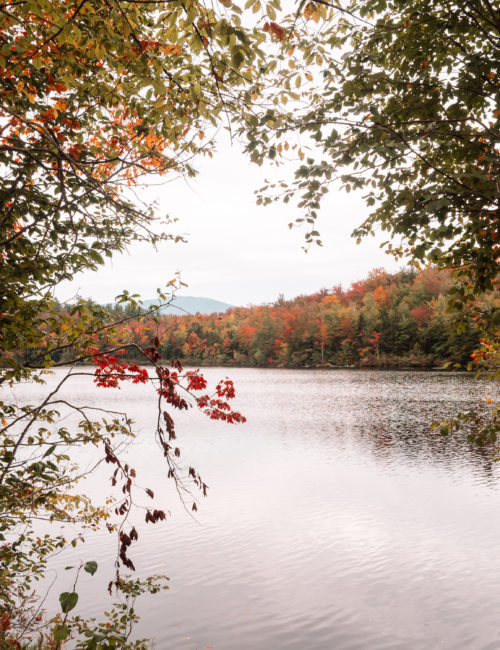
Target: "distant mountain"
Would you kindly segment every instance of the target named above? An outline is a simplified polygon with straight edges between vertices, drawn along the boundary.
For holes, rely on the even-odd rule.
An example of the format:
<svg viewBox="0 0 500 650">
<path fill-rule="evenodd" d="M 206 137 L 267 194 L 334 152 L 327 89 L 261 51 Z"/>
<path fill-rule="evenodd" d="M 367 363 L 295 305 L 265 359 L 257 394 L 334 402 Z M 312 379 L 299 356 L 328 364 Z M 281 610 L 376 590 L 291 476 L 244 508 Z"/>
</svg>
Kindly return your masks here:
<svg viewBox="0 0 500 650">
<path fill-rule="evenodd" d="M 171 305 L 162 308 L 161 313 L 168 315 L 185 315 L 186 313 L 193 314 L 209 314 L 223 312 L 234 306 L 227 303 L 208 298 L 188 296 L 176 296 Z M 158 304 L 158 299 L 143 300 L 143 307 L 146 308 L 153 304 Z"/>
</svg>

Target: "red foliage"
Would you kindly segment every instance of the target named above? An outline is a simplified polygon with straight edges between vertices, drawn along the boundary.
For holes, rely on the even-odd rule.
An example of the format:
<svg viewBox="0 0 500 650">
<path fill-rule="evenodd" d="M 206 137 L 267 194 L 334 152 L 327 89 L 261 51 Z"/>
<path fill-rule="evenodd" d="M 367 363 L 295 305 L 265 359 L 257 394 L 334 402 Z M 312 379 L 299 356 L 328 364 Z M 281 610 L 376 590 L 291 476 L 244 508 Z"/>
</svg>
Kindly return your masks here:
<svg viewBox="0 0 500 650">
<path fill-rule="evenodd" d="M 216 387 L 215 395 L 210 396 L 207 394 L 197 398 L 197 404 L 199 408 L 213 420 L 222 420 L 231 423 L 245 423 L 247 419 L 238 412 L 231 409 L 228 400 L 235 398 L 235 389 L 232 381 L 227 378 L 223 380 L 220 380 Z"/>
<path fill-rule="evenodd" d="M 351 287 L 345 294 L 348 300 L 357 304 L 360 304 L 368 291 L 368 287 L 366 282 L 362 281 L 359 281 L 352 283 Z"/>
<path fill-rule="evenodd" d="M 226 397 L 227 399 L 231 399 L 235 397 L 235 392 L 233 382 L 227 378 L 219 382 L 216 387 L 216 392 L 219 397 Z"/>
<path fill-rule="evenodd" d="M 185 376 L 188 381 L 187 386 L 187 390 L 191 391 L 192 390 L 202 390 L 206 388 L 207 382 L 205 378 L 200 374 L 198 369 L 198 371 L 186 371 Z"/>
<path fill-rule="evenodd" d="M 432 311 L 428 308 L 425 302 L 422 302 L 420 306 L 409 311 L 411 315 L 420 327 L 422 325 L 429 321 L 432 315 Z"/>
<path fill-rule="evenodd" d="M 95 373 L 95 382 L 98 386 L 103 387 L 120 388 L 119 382 L 129 380 L 134 384 L 145 383 L 150 379 L 147 370 L 141 367 L 136 363 L 131 364 L 124 361 L 120 362 L 119 358 L 111 354 L 101 353 L 95 353 L 92 358 L 97 366 Z M 118 350 L 115 354 L 124 354 L 126 350 Z"/>
<path fill-rule="evenodd" d="M 241 343 L 247 347 L 248 347 L 254 336 L 257 331 L 255 327 L 246 324 L 242 325 L 238 332 L 238 338 Z"/>
</svg>

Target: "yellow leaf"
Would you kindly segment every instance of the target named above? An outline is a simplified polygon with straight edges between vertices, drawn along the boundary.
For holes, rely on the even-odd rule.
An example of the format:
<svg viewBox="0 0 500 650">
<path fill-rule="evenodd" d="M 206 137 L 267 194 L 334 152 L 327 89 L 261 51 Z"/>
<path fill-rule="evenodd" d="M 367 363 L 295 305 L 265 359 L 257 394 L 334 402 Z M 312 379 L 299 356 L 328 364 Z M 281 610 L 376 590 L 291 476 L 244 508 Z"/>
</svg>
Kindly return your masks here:
<svg viewBox="0 0 500 650">
<path fill-rule="evenodd" d="M 312 17 L 312 16 L 316 9 L 314 4 L 310 2 L 306 5 L 306 6 L 304 10 L 304 16 L 307 20 Z"/>
<path fill-rule="evenodd" d="M 182 53 L 181 47 L 177 44 L 169 44 L 162 48 L 163 53 L 166 54 L 174 54 L 178 55 Z"/>
</svg>

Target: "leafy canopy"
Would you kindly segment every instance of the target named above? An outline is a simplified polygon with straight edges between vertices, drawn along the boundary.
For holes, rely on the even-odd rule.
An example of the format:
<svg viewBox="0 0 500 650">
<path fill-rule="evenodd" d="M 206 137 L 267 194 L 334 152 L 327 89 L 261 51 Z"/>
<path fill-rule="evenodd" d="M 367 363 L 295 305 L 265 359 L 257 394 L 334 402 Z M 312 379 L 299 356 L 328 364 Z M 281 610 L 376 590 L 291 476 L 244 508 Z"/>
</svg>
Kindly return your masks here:
<svg viewBox="0 0 500 650">
<path fill-rule="evenodd" d="M 254 163 L 269 158 L 279 164 L 296 151 L 299 160 L 294 181 L 264 186 L 258 201 L 264 204 L 296 198 L 302 213 L 295 221 L 309 226 L 305 241 L 321 243 L 315 225 L 323 198 L 333 188 L 362 191 L 368 214 L 361 224 L 356 224 L 353 235 L 359 240 L 379 229 L 389 234 L 383 246 L 398 259 L 405 259 L 418 269 L 428 265 L 456 271 L 447 307 L 455 314 L 457 332 L 465 332 L 470 318 L 483 333 L 480 348 L 473 357 L 474 367 L 486 370 L 490 377 L 500 378 L 500 312 L 497 299 L 484 304 L 480 297 L 498 284 L 500 221 L 500 6 L 490 0 L 412 0 L 352 0 L 344 4 L 322 0 L 302 0 L 293 14 L 268 25 L 278 47 L 275 55 L 266 59 L 272 79 L 272 93 L 262 81 L 256 94 L 263 108 L 260 120 L 248 113 L 248 125 L 239 131 L 246 139 L 246 149 Z M 495 441 L 499 431 L 497 404 L 484 436 Z M 456 422 L 443 428 L 446 432 L 461 425 Z M 258 6 L 258 0 L 249 0 L 248 5 Z"/>
<path fill-rule="evenodd" d="M 267 113 L 267 122 L 253 125 L 247 132 L 247 150 L 257 163 L 267 157 L 278 161 L 290 155 L 289 139 L 297 133 L 309 147 L 308 156 L 299 148 L 300 164 L 291 185 L 285 183 L 260 197 L 265 204 L 278 197 L 288 201 L 296 194 L 312 228 L 307 237 L 311 242 L 319 238 L 313 226 L 323 197 L 338 180 L 346 190 L 360 189 L 371 213 L 352 233 L 359 238 L 381 228 L 391 235 L 385 246 L 398 257 L 408 257 L 416 266 L 431 263 L 456 270 L 466 282 L 456 289 L 456 306 L 493 286 L 498 271 L 500 178 L 500 7 L 488 0 L 468 0 L 458 3 L 446 0 L 354 0 L 343 7 L 322 0 L 301 3 L 296 13 L 284 19 L 279 51 L 274 62 L 281 78 Z"/>
<path fill-rule="evenodd" d="M 249 97 L 249 86 L 255 73 L 254 63 L 262 56 L 259 46 L 264 34 L 241 28 L 240 10 L 228 0 L 215 9 L 195 0 L 179 1 L 82 0 L 75 2 L 52 0 L 26 0 L 0 3 L 0 264 L 2 283 L 0 302 L 0 335 L 4 364 L 7 358 L 16 379 L 25 373 L 11 351 L 38 346 L 48 318 L 44 312 L 53 310 L 52 288 L 84 269 L 96 269 L 109 256 L 139 239 L 154 243 L 171 237 L 154 226 L 156 215 L 152 207 L 141 203 L 137 185 L 150 174 L 193 173 L 192 160 L 198 154 L 211 153 L 213 129 L 239 114 Z"/>
</svg>

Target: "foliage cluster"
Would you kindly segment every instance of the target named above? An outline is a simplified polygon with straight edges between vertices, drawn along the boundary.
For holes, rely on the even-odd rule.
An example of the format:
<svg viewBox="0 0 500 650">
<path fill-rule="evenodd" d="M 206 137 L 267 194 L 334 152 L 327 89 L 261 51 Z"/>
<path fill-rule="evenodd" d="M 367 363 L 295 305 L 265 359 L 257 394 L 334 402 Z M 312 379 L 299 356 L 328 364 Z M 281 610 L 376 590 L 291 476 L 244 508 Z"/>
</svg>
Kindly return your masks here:
<svg viewBox="0 0 500 650">
<path fill-rule="evenodd" d="M 235 392 L 224 382 L 208 393 L 203 377 L 183 372 L 179 363 L 169 368 L 163 363 L 156 335 L 137 351 L 154 372 L 120 360 L 120 349 L 129 343 L 106 311 L 97 305 L 79 302 L 63 313 L 57 307 L 53 292 L 61 282 L 84 270 L 96 270 L 109 257 L 136 241 L 157 242 L 176 238 L 163 230 L 170 219 L 159 219 L 154 207 L 143 203 L 137 193 L 149 174 L 194 174 L 193 158 L 212 152 L 214 131 L 231 116 L 238 116 L 247 102 L 264 32 L 241 29 L 240 9 L 227 0 L 215 7 L 195 1 L 64 0 L 8 0 L 0 3 L 0 630 L 1 647 L 17 648 L 33 642 L 40 647 L 59 648 L 68 640 L 82 648 L 137 647 L 129 638 L 134 598 L 142 591 L 157 591 L 156 581 L 127 581 L 121 570 L 134 568 L 128 549 L 140 535 L 126 520 L 137 505 L 137 495 L 154 500 L 153 493 L 136 482 L 135 469 L 120 460 L 119 450 L 135 433 L 128 415 L 66 400 L 63 392 L 74 375 L 89 374 L 99 387 L 114 388 L 124 381 L 151 384 L 153 401 L 158 405 L 158 423 L 155 434 L 170 477 L 180 489 L 188 481 L 204 495 L 207 487 L 194 468 L 181 466 L 172 411 L 196 405 L 210 416 L 235 422 L 244 420 L 227 403 Z M 79 542 L 86 532 L 105 526 L 119 537 L 116 571 L 109 587 L 123 599 L 107 623 L 85 622 L 78 615 L 76 586 L 61 595 L 61 615 L 43 618 L 36 582 L 44 576 L 51 555 Z M 84 473 L 74 463 L 73 450 L 81 446 L 97 449 L 97 461 L 110 466 L 112 483 L 122 490 L 119 501 L 95 504 L 78 491 Z M 21 402 L 9 390 L 21 381 L 47 382 L 47 395 L 39 405 Z M 60 352 L 70 364 L 86 362 L 97 366 L 49 376 Z M 146 504 L 146 523 L 153 524 L 166 518 L 163 508 Z M 57 530 L 60 523 L 73 524 L 84 531 L 68 540 Z M 54 524 L 46 535 L 39 532 L 41 520 Z M 65 426 L 67 412 L 75 414 L 75 426 Z M 138 305 L 125 291 L 121 299 Z M 82 568 L 94 565 L 91 557 Z M 169 299 L 160 292 L 158 302 Z"/>
<path fill-rule="evenodd" d="M 85 269 L 96 270 L 107 257 L 137 240 L 152 242 L 175 238 L 157 226 L 155 210 L 138 199 L 137 190 L 148 174 L 193 174 L 192 158 L 212 151 L 212 134 L 226 114 L 237 116 L 247 102 L 256 64 L 262 54 L 259 47 L 263 32 L 241 30 L 240 10 L 226 1 L 219 11 L 197 2 L 118 2 L 114 0 L 82 0 L 78 3 L 50 0 L 26 0 L 0 4 L 0 167 L 4 172 L 0 181 L 0 246 L 2 282 L 0 301 L 0 329 L 4 364 L 12 347 L 31 348 L 49 328 L 56 338 L 64 337 L 59 325 L 46 317 L 53 307 L 52 291 L 60 282 Z M 12 361 L 12 378 L 30 375 Z"/>
<path fill-rule="evenodd" d="M 321 244 L 316 224 L 326 193 L 339 187 L 348 192 L 361 189 L 368 215 L 352 232 L 357 240 L 380 231 L 386 232 L 385 250 L 419 270 L 429 263 L 454 271 L 454 281 L 449 291 L 449 306 L 461 319 L 456 328 L 464 333 L 472 319 L 481 332 L 485 347 L 475 356 L 477 370 L 485 370 L 491 379 L 500 379 L 500 309 L 486 307 L 479 297 L 497 285 L 500 254 L 500 6 L 489 0 L 412 0 L 350 0 L 343 4 L 322 0 L 301 0 L 293 14 L 279 18 L 279 25 L 268 25 L 280 52 L 268 62 L 273 75 L 273 85 L 261 83 L 257 94 L 266 116 L 260 121 L 248 115 L 248 125 L 240 129 L 253 162 L 274 161 L 277 166 L 292 158 L 296 163 L 295 179 L 265 185 L 258 199 L 265 206 L 275 201 L 296 202 L 301 214 L 288 225 L 307 225 L 306 242 Z M 499 403 L 492 413 L 491 431 L 494 437 L 498 432 Z M 249 0 L 248 6 L 257 6 L 260 0 Z"/>
<path fill-rule="evenodd" d="M 313 229 L 321 202 L 330 187 L 361 190 L 370 214 L 353 232 L 357 239 L 380 229 L 390 234 L 385 246 L 396 255 L 423 267 L 429 261 L 443 268 L 455 269 L 462 283 L 454 289 L 455 308 L 460 308 L 480 292 L 491 289 L 498 273 L 499 239 L 500 157 L 500 8 L 487 0 L 466 0 L 458 4 L 447 0 L 353 0 L 342 6 L 323 0 L 300 3 L 295 14 L 284 18 L 282 34 L 275 36 L 281 47 L 281 66 L 277 72 L 265 125 L 255 122 L 246 133 L 248 152 L 257 163 L 266 158 L 280 162 L 298 150 L 299 165 L 293 182 L 265 188 L 261 201 L 266 204 L 275 199 L 289 201 L 298 194 L 302 221 L 310 224 L 309 241 L 317 240 L 319 233 Z M 267 89 L 261 88 L 264 101 Z"/>
<path fill-rule="evenodd" d="M 345 291 L 340 287 L 291 300 L 280 299 L 272 305 L 231 309 L 222 314 L 183 316 L 161 316 L 159 325 L 162 332 L 162 352 L 166 358 L 178 358 L 191 365 L 232 365 L 278 367 L 336 366 L 367 365 L 383 367 L 406 366 L 429 367 L 455 363 L 465 367 L 474 361 L 471 356 L 480 344 L 481 332 L 470 323 L 460 334 L 452 328 L 454 317 L 448 308 L 449 289 L 452 283 L 451 273 L 431 268 L 418 273 L 410 270 L 392 274 L 379 270 L 373 271 L 366 280 L 357 282 Z M 140 346 L 147 340 L 156 324 L 133 318 L 126 323 L 127 335 Z M 492 293 L 484 299 L 483 307 L 498 307 L 498 294 Z"/>
</svg>

